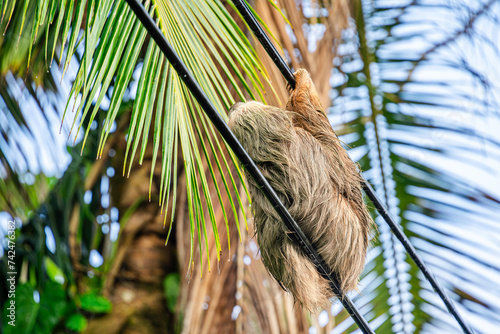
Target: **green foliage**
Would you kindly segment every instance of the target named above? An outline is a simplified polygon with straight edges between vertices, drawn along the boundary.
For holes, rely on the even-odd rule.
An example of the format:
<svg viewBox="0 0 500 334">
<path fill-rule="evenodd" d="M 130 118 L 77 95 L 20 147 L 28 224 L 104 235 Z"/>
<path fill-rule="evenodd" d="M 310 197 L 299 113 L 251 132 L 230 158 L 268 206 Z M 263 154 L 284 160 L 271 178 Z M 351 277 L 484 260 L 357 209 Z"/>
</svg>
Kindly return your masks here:
<svg viewBox="0 0 500 334">
<path fill-rule="evenodd" d="M 17 285 L 15 295 L 5 303 L 3 311 L 3 323 L 7 325 L 3 327 L 5 334 L 15 333 L 38 334 L 43 334 L 52 333 L 55 327 L 64 321 L 67 328 L 80 333 L 87 325 L 87 320 L 81 313 L 74 313 L 76 309 L 74 300 L 69 297 L 63 285 L 50 281 L 46 281 L 43 290 L 37 291 L 30 282 Z M 94 292 L 90 292 L 75 298 L 79 301 L 81 310 L 91 313 L 107 313 L 111 311 L 112 305 L 110 301 Z M 15 325 L 14 327 L 7 324 L 14 319 L 7 317 L 11 314 L 15 314 Z M 10 305 L 15 305 L 15 313 L 13 313 L 9 309 Z M 14 300 L 14 304 L 10 303 Z"/>
<path fill-rule="evenodd" d="M 4 306 L 2 323 L 7 324 L 11 321 L 15 320 L 15 327 L 11 325 L 3 327 L 6 334 L 19 332 L 26 333 L 31 333 L 35 324 L 37 316 L 37 312 L 39 308 L 39 304 L 34 301 L 33 295 L 35 290 L 31 284 L 26 283 L 17 285 L 16 289 L 17 299 L 15 296 L 8 299 Z M 10 305 L 15 305 L 15 311 L 11 312 L 8 307 L 14 308 Z M 7 318 L 9 314 L 15 315 L 15 318 Z M 11 304 L 13 300 L 14 304 Z"/>
<path fill-rule="evenodd" d="M 72 315 L 71 315 L 66 322 L 66 328 L 76 332 L 82 332 L 86 327 L 88 322 L 86 318 L 81 314 L 80 313 L 76 313 Z"/>
<path fill-rule="evenodd" d="M 15 298 L 10 298 L 4 308 L 4 319 L 3 323 L 7 324 L 11 320 L 6 316 L 10 313 L 6 305 L 10 305 L 11 300 L 15 300 L 15 326 L 4 326 L 4 334 L 18 333 L 35 334 L 42 334 L 51 333 L 55 327 L 61 320 L 74 306 L 67 298 L 65 290 L 60 284 L 49 281 L 47 281 L 42 292 L 36 291 L 30 283 L 19 284 L 16 288 L 16 294 Z M 35 296 L 39 297 L 39 301 L 35 301 Z"/>
<path fill-rule="evenodd" d="M 45 257 L 45 265 L 47 274 L 50 280 L 55 283 L 64 284 L 65 280 L 64 274 L 62 270 L 48 257 Z"/>
<path fill-rule="evenodd" d="M 107 313 L 111 311 L 112 305 L 110 301 L 106 298 L 100 295 L 96 292 L 90 292 L 80 296 L 80 306 L 82 310 L 94 313 Z"/>
<path fill-rule="evenodd" d="M 55 283 L 47 282 L 44 290 L 40 294 L 40 301 L 36 320 L 35 333 L 51 333 L 55 325 L 59 323 L 65 314 L 73 307 L 72 302 L 68 301 L 66 293 L 62 285 Z M 21 311 L 20 314 L 24 314 Z"/>
<path fill-rule="evenodd" d="M 180 277 L 179 273 L 171 273 L 173 274 L 168 274 L 165 278 L 163 283 L 165 296 L 169 310 L 173 312 L 175 311 L 175 307 L 180 291 Z"/>
</svg>

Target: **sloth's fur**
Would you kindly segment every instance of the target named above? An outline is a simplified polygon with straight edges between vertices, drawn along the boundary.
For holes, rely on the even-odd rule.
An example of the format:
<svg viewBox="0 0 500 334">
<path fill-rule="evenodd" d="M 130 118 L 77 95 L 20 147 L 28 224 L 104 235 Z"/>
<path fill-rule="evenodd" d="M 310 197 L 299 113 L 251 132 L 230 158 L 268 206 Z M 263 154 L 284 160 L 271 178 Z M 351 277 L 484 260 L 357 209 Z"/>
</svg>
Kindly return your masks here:
<svg viewBox="0 0 500 334">
<path fill-rule="evenodd" d="M 351 161 L 332 128 L 320 104 L 317 92 L 307 71 L 300 70 L 295 73 L 297 83 L 284 110 L 257 102 L 238 103 L 231 108 L 229 116 L 229 126 L 276 192 L 291 214 L 337 277 L 344 292 L 356 289 L 359 275 L 363 271 L 372 220 L 366 208 L 361 191 L 361 179 L 356 165 Z M 296 301 L 313 312 L 330 305 L 329 298 L 334 297 L 327 280 L 320 276 L 312 262 L 287 234 L 290 233 L 273 207 L 257 186 L 251 177 L 247 174 L 257 237 L 263 263 L 269 271 L 281 285 L 292 293 Z"/>
</svg>

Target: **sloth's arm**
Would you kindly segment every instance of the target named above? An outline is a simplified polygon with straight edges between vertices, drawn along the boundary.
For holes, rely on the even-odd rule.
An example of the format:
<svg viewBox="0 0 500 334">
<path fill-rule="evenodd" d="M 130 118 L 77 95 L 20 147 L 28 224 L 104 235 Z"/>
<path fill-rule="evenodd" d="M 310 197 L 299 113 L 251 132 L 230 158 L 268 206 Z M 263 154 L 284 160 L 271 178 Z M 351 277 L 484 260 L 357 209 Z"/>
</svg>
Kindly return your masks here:
<svg viewBox="0 0 500 334">
<path fill-rule="evenodd" d="M 314 111 L 319 112 L 324 114 L 316 88 L 314 84 L 311 79 L 310 74 L 304 69 L 300 69 L 294 73 L 296 84 L 295 89 L 292 90 L 289 100 L 287 104 L 286 109 L 302 114 Z"/>
</svg>

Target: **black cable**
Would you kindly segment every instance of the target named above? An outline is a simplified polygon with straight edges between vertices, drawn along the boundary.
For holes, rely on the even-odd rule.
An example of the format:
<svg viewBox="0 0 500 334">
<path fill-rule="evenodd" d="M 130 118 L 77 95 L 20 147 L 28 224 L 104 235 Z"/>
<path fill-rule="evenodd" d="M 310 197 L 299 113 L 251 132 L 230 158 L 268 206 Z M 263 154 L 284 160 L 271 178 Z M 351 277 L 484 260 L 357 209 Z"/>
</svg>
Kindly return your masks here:
<svg viewBox="0 0 500 334">
<path fill-rule="evenodd" d="M 329 281 L 333 292 L 340 297 L 342 304 L 352 317 L 363 333 L 368 334 L 374 333 L 352 302 L 343 292 L 340 288 L 337 280 L 330 269 L 319 255 L 306 236 L 294 220 L 281 202 L 273 189 L 245 150 L 241 145 L 211 102 L 202 90 L 185 65 L 167 41 L 162 33 L 143 6 L 138 0 L 126 0 L 130 7 L 135 13 L 177 73 L 191 92 L 219 132 L 224 139 L 234 152 L 244 167 L 254 179 L 270 202 L 279 214 L 289 230 L 294 232 L 291 235 L 299 245 L 306 253 L 315 265 L 322 276 Z"/>
<path fill-rule="evenodd" d="M 445 292 L 440 286 L 435 278 L 424 263 L 409 240 L 404 233 L 401 227 L 397 224 L 376 194 L 369 182 L 364 177 L 360 172 L 364 182 L 363 189 L 379 213 L 387 223 L 394 234 L 403 245 L 407 252 L 430 283 L 435 291 L 443 301 L 449 311 L 457 321 L 461 327 L 464 333 L 472 334 L 472 330 L 459 314 L 455 307 Z M 244 0 L 232 0 L 238 10 L 266 51 L 285 78 L 291 87 L 295 87 L 296 82 L 292 71 L 289 66 L 285 63 L 283 59 L 266 34 L 246 4 Z"/>
</svg>

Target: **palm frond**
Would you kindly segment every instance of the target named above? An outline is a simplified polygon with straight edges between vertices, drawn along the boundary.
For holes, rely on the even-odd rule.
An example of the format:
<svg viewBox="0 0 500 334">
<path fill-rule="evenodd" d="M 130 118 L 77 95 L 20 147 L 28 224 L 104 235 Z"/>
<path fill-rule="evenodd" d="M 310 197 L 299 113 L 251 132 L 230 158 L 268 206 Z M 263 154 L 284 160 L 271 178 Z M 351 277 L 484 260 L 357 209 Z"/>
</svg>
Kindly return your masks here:
<svg viewBox="0 0 500 334">
<path fill-rule="evenodd" d="M 98 150 L 100 158 L 105 143 L 119 113 L 121 103 L 127 91 L 135 97 L 127 139 L 127 149 L 125 155 L 124 174 L 129 174 L 134 161 L 142 162 L 147 147 L 152 143 L 155 157 L 161 157 L 163 171 L 160 201 L 164 213 L 169 201 L 175 201 L 176 177 L 171 177 L 177 158 L 174 154 L 178 143 L 181 149 L 190 186 L 190 222 L 207 236 L 202 207 L 208 208 L 209 218 L 217 241 L 219 237 L 213 207 L 213 201 L 206 187 L 208 177 L 215 178 L 215 169 L 208 157 L 213 154 L 217 169 L 223 177 L 224 189 L 217 188 L 218 200 L 221 204 L 221 192 L 225 191 L 230 197 L 231 210 L 237 219 L 237 203 L 244 209 L 235 179 L 244 180 L 233 153 L 229 152 L 229 161 L 225 155 L 226 145 L 215 132 L 209 120 L 199 109 L 153 41 L 146 39 L 146 32 L 125 1 L 48 1 L 40 0 L 23 7 L 21 30 L 29 30 L 28 46 L 29 64 L 33 45 L 45 31 L 45 56 L 52 59 L 59 39 L 61 47 L 58 59 L 64 76 L 74 55 L 82 58 L 70 94 L 63 119 L 73 112 L 72 128 L 75 143 L 84 122 L 93 122 L 102 103 L 109 102 Z M 250 42 L 223 5 L 217 1 L 146 1 L 144 5 L 156 17 L 157 23 L 221 114 L 226 118 L 226 110 L 234 103 L 233 92 L 243 101 L 247 96 L 253 99 L 265 100 L 264 82 L 270 82 Z M 206 176 L 201 166 L 208 161 L 210 173 Z M 131 85 L 136 71 L 139 75 L 136 88 Z M 236 176 L 229 172 L 230 165 L 236 165 Z M 84 146 L 91 127 L 87 127 L 83 140 Z M 223 247 L 217 242 L 218 254 Z M 227 226 L 227 214 L 224 208 L 224 217 Z M 4 7 L 8 10 L 11 5 L 7 2 Z M 33 19 L 26 19 L 26 15 L 32 15 Z"/>
</svg>

